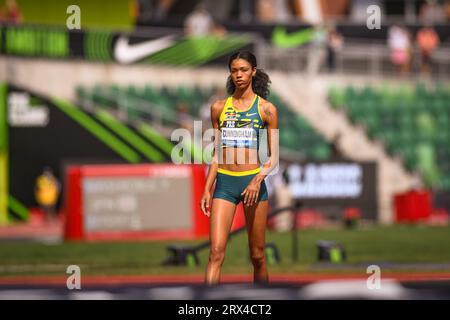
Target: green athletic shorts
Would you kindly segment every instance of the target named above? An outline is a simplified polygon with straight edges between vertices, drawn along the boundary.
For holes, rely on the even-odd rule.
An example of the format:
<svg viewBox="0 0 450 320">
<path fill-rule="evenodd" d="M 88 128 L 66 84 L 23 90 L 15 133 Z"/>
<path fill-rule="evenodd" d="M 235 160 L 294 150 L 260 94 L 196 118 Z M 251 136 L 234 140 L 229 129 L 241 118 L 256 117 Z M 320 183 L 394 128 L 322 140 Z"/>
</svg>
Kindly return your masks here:
<svg viewBox="0 0 450 320">
<path fill-rule="evenodd" d="M 244 196 L 240 195 L 244 190 L 252 179 L 259 171 L 255 173 L 255 170 L 247 171 L 243 172 L 239 172 L 239 175 L 235 175 L 231 172 L 220 168 L 217 174 L 215 192 L 214 190 L 213 198 L 218 198 L 222 199 L 227 200 L 237 205 L 239 202 L 244 200 Z M 268 200 L 268 194 L 266 185 L 264 181 L 261 184 L 260 191 L 258 197 L 258 202 L 261 201 Z"/>
</svg>

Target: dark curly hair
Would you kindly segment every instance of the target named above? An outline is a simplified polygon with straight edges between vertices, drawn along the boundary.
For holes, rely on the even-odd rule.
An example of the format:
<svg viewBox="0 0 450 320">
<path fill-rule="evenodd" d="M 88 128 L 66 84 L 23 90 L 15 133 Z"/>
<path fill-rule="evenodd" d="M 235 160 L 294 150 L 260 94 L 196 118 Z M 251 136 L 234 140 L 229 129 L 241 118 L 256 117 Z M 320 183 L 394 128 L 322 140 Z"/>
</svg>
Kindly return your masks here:
<svg viewBox="0 0 450 320">
<path fill-rule="evenodd" d="M 265 99 L 269 96 L 270 91 L 269 88 L 271 81 L 268 75 L 261 69 L 257 68 L 255 75 L 252 80 L 252 88 L 255 93 Z M 229 57 L 228 64 L 229 69 L 231 72 L 231 64 L 233 60 L 238 59 L 243 59 L 249 62 L 252 67 L 256 68 L 257 64 L 256 57 L 249 51 L 239 51 L 234 53 Z M 232 95 L 234 92 L 236 87 L 232 80 L 230 75 L 227 80 L 226 86 L 228 94 Z"/>
</svg>

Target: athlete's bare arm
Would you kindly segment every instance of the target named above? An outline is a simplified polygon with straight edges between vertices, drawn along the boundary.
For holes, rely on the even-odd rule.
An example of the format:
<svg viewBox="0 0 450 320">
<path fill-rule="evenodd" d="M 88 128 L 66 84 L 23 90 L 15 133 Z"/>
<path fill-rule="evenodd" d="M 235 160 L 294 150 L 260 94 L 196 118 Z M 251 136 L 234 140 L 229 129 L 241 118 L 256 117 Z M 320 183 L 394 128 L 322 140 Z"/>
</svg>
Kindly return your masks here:
<svg viewBox="0 0 450 320">
<path fill-rule="evenodd" d="M 262 120 L 266 123 L 266 127 L 268 131 L 268 142 L 269 158 L 261 170 L 252 180 L 242 194 L 244 197 L 244 204 L 251 205 L 255 204 L 257 202 L 260 186 L 266 176 L 277 166 L 279 157 L 278 152 L 278 116 L 276 107 L 271 103 L 261 98 L 260 109 L 260 113 L 263 118 Z"/>
<path fill-rule="evenodd" d="M 208 171 L 204 192 L 200 203 L 201 209 L 206 216 L 210 217 L 210 210 L 211 196 L 210 191 L 213 185 L 217 175 L 218 167 L 218 156 L 216 152 L 220 146 L 218 145 L 219 141 L 219 125 L 220 115 L 223 108 L 225 104 L 226 100 L 218 100 L 211 105 L 211 118 L 212 126 L 214 130 L 214 148 L 213 152 L 212 161 Z"/>
<path fill-rule="evenodd" d="M 278 165 L 279 157 L 279 146 L 278 115 L 276 107 L 271 103 L 265 100 L 261 107 L 262 111 L 263 121 L 265 121 L 268 132 L 268 142 L 269 158 L 267 162 L 263 165 L 263 169 L 261 170 L 260 175 L 264 176 L 263 179 Z"/>
</svg>

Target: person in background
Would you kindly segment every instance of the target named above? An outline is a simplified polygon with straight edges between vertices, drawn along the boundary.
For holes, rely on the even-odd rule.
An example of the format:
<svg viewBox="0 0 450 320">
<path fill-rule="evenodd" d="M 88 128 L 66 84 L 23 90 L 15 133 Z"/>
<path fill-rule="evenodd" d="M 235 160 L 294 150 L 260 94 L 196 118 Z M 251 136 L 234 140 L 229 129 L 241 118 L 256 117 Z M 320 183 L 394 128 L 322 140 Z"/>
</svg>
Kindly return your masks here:
<svg viewBox="0 0 450 320">
<path fill-rule="evenodd" d="M 439 3 L 438 1 L 434 0 L 428 0 L 420 7 L 419 16 L 420 20 L 425 24 L 436 23 L 445 23 L 446 19 L 444 6 Z"/>
<path fill-rule="evenodd" d="M 330 151 L 331 152 L 330 156 L 330 160 L 335 161 L 345 160 L 344 159 L 344 155 L 343 157 L 340 147 L 341 141 L 341 135 L 339 132 L 335 134 L 329 143 Z"/>
<path fill-rule="evenodd" d="M 201 1 L 196 7 L 194 11 L 187 16 L 184 27 L 185 29 L 185 33 L 187 36 L 198 37 L 203 37 L 212 35 L 220 38 L 226 36 L 227 32 L 226 28 L 215 20 L 208 10 L 206 9 L 206 5 Z"/>
<path fill-rule="evenodd" d="M 327 37 L 327 31 L 325 25 L 319 24 L 314 26 L 314 35 L 310 45 L 308 53 L 307 72 L 308 76 L 314 76 L 318 74 L 325 61 L 326 57 Z"/>
<path fill-rule="evenodd" d="M 421 60 L 421 73 L 425 75 L 430 74 L 432 66 L 432 55 L 433 53 L 439 45 L 440 41 L 439 36 L 431 25 L 426 25 L 417 32 L 416 41 L 420 51 Z"/>
<path fill-rule="evenodd" d="M 134 24 L 137 24 L 140 17 L 141 9 L 141 4 L 139 0 L 129 1 L 129 11 L 130 17 L 131 17 Z"/>
<path fill-rule="evenodd" d="M 445 17 L 447 21 L 450 21 L 450 0 L 446 0 L 444 4 L 444 11 Z"/>
<path fill-rule="evenodd" d="M 256 0 L 256 7 L 257 17 L 260 22 L 265 23 L 276 22 L 280 23 L 284 23 L 289 22 L 292 18 L 292 13 L 289 5 L 288 0 Z"/>
<path fill-rule="evenodd" d="M 185 34 L 189 36 L 198 36 L 196 37 L 206 36 L 212 33 L 215 25 L 212 17 L 206 9 L 205 5 L 201 2 L 196 6 L 195 10 L 188 15 L 185 22 Z"/>
<path fill-rule="evenodd" d="M 5 6 L 2 8 L 0 8 L 0 22 L 5 23 L 18 24 L 22 22 L 22 14 L 20 9 L 15 0 L 6 0 L 5 2 Z"/>
<path fill-rule="evenodd" d="M 167 16 L 174 3 L 174 0 L 158 0 L 157 3 L 155 10 L 154 17 L 155 21 L 163 21 Z"/>
<path fill-rule="evenodd" d="M 328 69 L 330 72 L 334 72 L 336 68 L 336 53 L 340 50 L 342 49 L 344 40 L 342 35 L 338 32 L 335 26 L 334 25 L 329 27 L 327 37 L 327 63 Z"/>
<path fill-rule="evenodd" d="M 393 25 L 388 32 L 388 46 L 390 50 L 391 61 L 394 66 L 396 70 L 400 75 L 404 75 L 408 73 L 410 69 L 411 53 L 411 43 L 410 34 L 407 29 L 402 27 L 398 25 Z"/>
<path fill-rule="evenodd" d="M 56 212 L 56 207 L 58 200 L 60 192 L 61 187 L 59 182 L 55 176 L 51 167 L 45 167 L 42 174 L 36 179 L 36 183 L 34 192 L 36 200 L 42 211 L 44 212 L 47 222 L 52 222 L 57 219 Z"/>
</svg>

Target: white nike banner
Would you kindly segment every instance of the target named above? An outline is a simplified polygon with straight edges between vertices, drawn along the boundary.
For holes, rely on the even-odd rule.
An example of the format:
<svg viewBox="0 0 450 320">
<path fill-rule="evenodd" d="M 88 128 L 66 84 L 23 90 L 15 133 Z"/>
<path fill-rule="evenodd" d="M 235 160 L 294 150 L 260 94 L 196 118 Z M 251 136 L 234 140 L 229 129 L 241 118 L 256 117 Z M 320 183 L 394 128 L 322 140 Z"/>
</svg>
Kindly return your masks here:
<svg viewBox="0 0 450 320">
<path fill-rule="evenodd" d="M 114 56 L 116 60 L 120 63 L 127 64 L 135 62 L 140 60 L 153 54 L 163 50 L 175 44 L 176 40 L 174 35 L 169 35 L 167 36 L 135 44 L 131 45 L 130 46 L 128 37 L 122 36 L 118 39 L 115 45 L 114 52 Z"/>
</svg>

